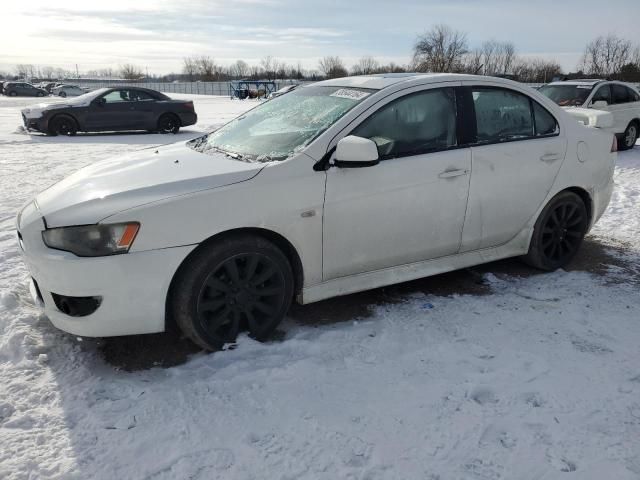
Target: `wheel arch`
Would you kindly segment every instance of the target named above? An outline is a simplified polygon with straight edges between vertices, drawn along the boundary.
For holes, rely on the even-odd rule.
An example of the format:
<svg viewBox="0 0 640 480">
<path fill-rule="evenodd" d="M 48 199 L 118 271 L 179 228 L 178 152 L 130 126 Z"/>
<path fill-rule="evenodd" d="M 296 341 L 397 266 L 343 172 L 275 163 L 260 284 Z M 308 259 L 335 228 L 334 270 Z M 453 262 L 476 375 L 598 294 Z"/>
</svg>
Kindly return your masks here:
<svg viewBox="0 0 640 480">
<path fill-rule="evenodd" d="M 203 241 L 192 251 L 184 258 L 174 273 L 168 288 L 165 301 L 165 331 L 177 331 L 177 326 L 171 317 L 169 303 L 175 280 L 183 265 L 195 254 L 201 250 L 208 247 L 217 242 L 229 237 L 245 235 L 260 237 L 265 239 L 271 242 L 281 250 L 287 258 L 293 271 L 294 279 L 294 298 L 302 291 L 304 279 L 304 274 L 302 262 L 298 251 L 288 239 L 279 233 L 268 229 L 257 227 L 244 227 L 223 231 L 211 236 Z"/>
<path fill-rule="evenodd" d="M 564 190 L 559 191 L 556 195 L 565 191 L 573 192 L 580 197 L 584 204 L 587 210 L 588 218 L 588 225 L 591 226 L 593 218 L 593 209 L 594 211 L 593 199 L 591 195 L 588 191 L 581 187 L 574 186 L 574 187 L 565 188 Z"/>
<path fill-rule="evenodd" d="M 160 112 L 156 119 L 156 126 L 158 126 L 159 122 L 162 117 L 166 115 L 170 115 L 176 118 L 178 122 L 180 127 L 184 126 L 182 120 L 178 114 L 172 111 L 163 111 L 161 112 Z"/>
</svg>

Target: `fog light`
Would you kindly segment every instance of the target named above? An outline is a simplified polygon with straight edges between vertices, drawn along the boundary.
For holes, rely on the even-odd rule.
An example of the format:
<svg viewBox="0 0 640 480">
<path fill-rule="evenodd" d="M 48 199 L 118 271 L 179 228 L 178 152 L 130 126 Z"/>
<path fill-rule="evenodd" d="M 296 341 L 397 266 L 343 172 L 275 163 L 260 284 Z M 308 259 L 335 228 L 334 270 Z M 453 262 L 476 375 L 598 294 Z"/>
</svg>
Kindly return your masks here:
<svg viewBox="0 0 640 480">
<path fill-rule="evenodd" d="M 74 317 L 80 317 L 89 315 L 95 312 L 100 305 L 103 298 L 99 296 L 81 297 L 76 297 L 60 295 L 55 293 L 50 293 L 56 306 L 59 310 L 67 315 Z"/>
</svg>

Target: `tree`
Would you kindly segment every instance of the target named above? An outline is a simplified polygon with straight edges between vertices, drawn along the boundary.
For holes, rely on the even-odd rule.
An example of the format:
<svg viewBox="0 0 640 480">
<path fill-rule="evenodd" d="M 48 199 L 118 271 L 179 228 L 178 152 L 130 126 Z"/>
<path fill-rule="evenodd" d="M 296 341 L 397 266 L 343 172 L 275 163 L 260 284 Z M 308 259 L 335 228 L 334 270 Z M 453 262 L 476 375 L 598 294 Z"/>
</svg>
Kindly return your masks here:
<svg viewBox="0 0 640 480">
<path fill-rule="evenodd" d="M 324 77 L 329 78 L 336 78 L 343 77 L 349 75 L 340 57 L 336 56 L 326 56 L 319 60 L 319 70 L 323 73 Z"/>
<path fill-rule="evenodd" d="M 196 75 L 198 71 L 197 59 L 192 57 L 183 57 L 183 72 L 187 77 L 189 81 L 194 81 Z"/>
<path fill-rule="evenodd" d="M 632 49 L 632 42 L 611 34 L 605 37 L 601 36 L 588 43 L 582 56 L 581 67 L 585 72 L 591 75 L 602 76 L 614 75 L 620 73 L 621 68 L 630 61 L 634 53 Z"/>
<path fill-rule="evenodd" d="M 490 40 L 483 43 L 481 47 L 477 48 L 465 55 L 462 64 L 461 72 L 497 76 L 501 76 L 513 73 L 513 68 L 517 58 L 514 44 L 510 42 L 503 42 L 494 40 Z"/>
<path fill-rule="evenodd" d="M 16 65 L 16 72 L 18 76 L 22 79 L 29 79 L 34 76 L 35 70 L 34 66 L 30 64 L 20 64 Z"/>
<path fill-rule="evenodd" d="M 464 55 L 468 52 L 466 34 L 452 29 L 446 25 L 441 24 L 433 27 L 428 31 L 418 37 L 414 46 L 413 61 L 413 65 L 416 71 L 429 72 L 451 72 L 459 69 Z"/>
<path fill-rule="evenodd" d="M 360 58 L 357 63 L 353 66 L 351 71 L 352 75 L 367 75 L 375 73 L 379 70 L 380 67 L 378 62 L 374 58 L 370 56 L 365 56 Z"/>
<path fill-rule="evenodd" d="M 239 79 L 246 77 L 249 70 L 249 65 L 245 61 L 241 60 L 237 60 L 230 68 L 230 75 Z"/>
<path fill-rule="evenodd" d="M 137 80 L 143 77 L 143 72 L 142 68 L 133 64 L 125 64 L 120 66 L 120 73 L 123 78 L 129 80 Z"/>
<path fill-rule="evenodd" d="M 197 58 L 195 63 L 196 63 L 197 72 L 201 80 L 206 81 L 211 81 L 215 80 L 218 75 L 218 69 L 214 61 L 211 57 L 203 55 Z"/>
<path fill-rule="evenodd" d="M 275 73 L 274 64 L 277 64 L 277 60 L 272 57 L 273 56 L 268 55 L 268 56 L 262 58 L 260 62 L 265 74 L 267 80 L 274 78 L 275 80 Z"/>
<path fill-rule="evenodd" d="M 517 60 L 514 64 L 512 72 L 516 77 L 518 81 L 529 83 L 546 83 L 550 81 L 554 78 L 562 75 L 562 67 L 554 60 L 549 60 L 536 58 Z"/>
</svg>

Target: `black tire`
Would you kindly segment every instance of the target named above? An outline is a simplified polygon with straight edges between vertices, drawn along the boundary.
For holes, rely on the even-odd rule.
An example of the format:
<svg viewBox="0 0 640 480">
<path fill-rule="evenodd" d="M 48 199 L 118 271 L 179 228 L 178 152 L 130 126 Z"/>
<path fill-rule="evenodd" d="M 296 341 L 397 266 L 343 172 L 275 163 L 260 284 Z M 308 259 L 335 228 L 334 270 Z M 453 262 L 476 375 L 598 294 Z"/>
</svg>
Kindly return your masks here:
<svg viewBox="0 0 640 480">
<path fill-rule="evenodd" d="M 166 134 L 170 133 L 177 134 L 180 128 L 180 119 L 174 114 L 169 113 L 165 113 L 158 118 L 157 130 L 161 133 Z"/>
<path fill-rule="evenodd" d="M 48 133 L 53 136 L 60 135 L 72 136 L 76 135 L 78 128 L 77 123 L 74 118 L 68 115 L 58 115 L 49 121 L 49 126 Z"/>
<path fill-rule="evenodd" d="M 565 266 L 572 260 L 578 251 L 588 228 L 589 219 L 587 209 L 583 201 L 576 193 L 565 191 L 555 196 L 544 208 L 536 222 L 528 253 L 523 259 L 526 263 L 541 270 L 552 271 Z"/>
<path fill-rule="evenodd" d="M 618 139 L 618 150 L 621 151 L 627 150 L 633 148 L 640 134 L 640 124 L 636 121 L 632 121 L 628 126 L 624 132 L 622 137 Z"/>
<path fill-rule="evenodd" d="M 18 94 L 14 91 L 10 91 L 8 95 L 12 97 L 18 96 L 16 95 Z"/>
<path fill-rule="evenodd" d="M 44 93 L 40 92 L 38 92 L 37 95 L 37 97 L 44 97 Z"/>
<path fill-rule="evenodd" d="M 292 302 L 294 287 L 294 279 L 290 263 L 280 249 L 268 240 L 256 236 L 234 235 L 201 247 L 192 254 L 180 267 L 173 281 L 169 297 L 169 313 L 185 336 L 206 350 L 218 350 L 226 343 L 234 342 L 239 332 L 246 328 L 256 340 L 265 340 L 284 318 Z"/>
<path fill-rule="evenodd" d="M 59 97 L 65 98 L 67 96 L 65 92 L 63 91 L 62 91 L 58 93 Z"/>
</svg>

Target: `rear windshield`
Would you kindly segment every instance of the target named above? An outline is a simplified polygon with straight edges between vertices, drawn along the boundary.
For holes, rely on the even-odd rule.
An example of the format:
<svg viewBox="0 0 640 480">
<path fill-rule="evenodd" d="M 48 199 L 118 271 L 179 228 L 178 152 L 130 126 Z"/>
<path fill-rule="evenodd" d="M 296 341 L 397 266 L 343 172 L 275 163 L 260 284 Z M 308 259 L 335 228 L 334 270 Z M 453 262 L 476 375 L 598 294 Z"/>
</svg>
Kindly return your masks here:
<svg viewBox="0 0 640 480">
<path fill-rule="evenodd" d="M 593 85 L 545 85 L 538 90 L 560 106 L 582 106 L 593 89 Z"/>
</svg>

